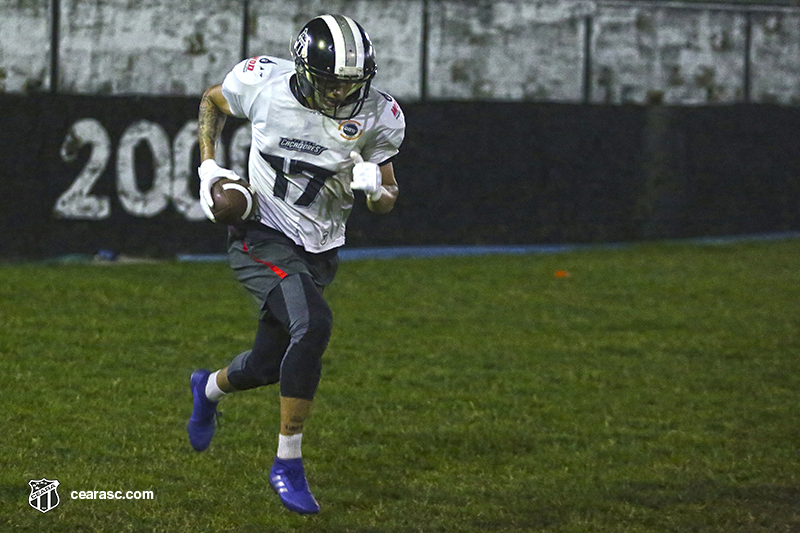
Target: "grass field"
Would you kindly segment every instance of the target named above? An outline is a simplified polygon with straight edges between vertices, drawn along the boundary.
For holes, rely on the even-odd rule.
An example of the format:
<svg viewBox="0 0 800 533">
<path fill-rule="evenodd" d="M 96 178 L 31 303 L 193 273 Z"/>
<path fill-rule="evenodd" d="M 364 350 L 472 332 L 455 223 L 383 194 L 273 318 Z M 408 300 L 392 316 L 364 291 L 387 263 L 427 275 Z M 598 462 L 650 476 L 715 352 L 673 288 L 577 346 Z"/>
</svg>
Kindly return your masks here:
<svg viewBox="0 0 800 533">
<path fill-rule="evenodd" d="M 277 444 L 277 391 L 270 387 L 224 399 L 222 426 L 206 454 L 190 450 L 184 428 L 192 406 L 187 377 L 197 367 L 217 368 L 251 344 L 256 311 L 222 264 L 89 265 L 37 264 L 0 266 L 2 436 L 0 440 L 0 531 L 472 532 L 476 531 L 621 532 L 800 532 L 800 239 L 779 242 L 708 246 L 661 244 L 563 254 L 345 262 L 327 295 L 336 318 L 314 414 L 305 431 L 304 450 L 310 484 L 323 508 L 319 516 L 299 517 L 284 510 L 264 480 Z M 60 505 L 44 515 L 28 505 L 29 479 L 59 479 Z M 71 491 L 154 491 L 153 500 L 71 500 Z"/>
</svg>

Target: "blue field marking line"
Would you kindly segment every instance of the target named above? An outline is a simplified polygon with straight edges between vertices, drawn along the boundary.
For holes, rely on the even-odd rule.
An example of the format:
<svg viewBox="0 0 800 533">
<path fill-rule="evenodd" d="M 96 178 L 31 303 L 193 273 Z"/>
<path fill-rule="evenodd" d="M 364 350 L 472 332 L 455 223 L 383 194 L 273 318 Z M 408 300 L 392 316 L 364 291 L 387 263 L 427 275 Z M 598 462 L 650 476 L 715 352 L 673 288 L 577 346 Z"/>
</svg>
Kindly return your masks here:
<svg viewBox="0 0 800 533">
<path fill-rule="evenodd" d="M 177 261 L 184 262 L 227 262 L 228 258 L 227 254 L 178 254 L 176 257 Z"/>
<path fill-rule="evenodd" d="M 452 245 L 402 246 L 355 248 L 343 248 L 338 252 L 341 261 L 373 259 L 456 257 L 508 254 L 553 254 L 584 250 L 609 250 L 625 248 L 636 245 L 657 244 L 678 244 L 721 245 L 755 241 L 774 241 L 800 238 L 800 231 L 775 233 L 722 236 L 712 236 L 651 241 L 581 244 L 543 244 L 521 245 Z M 186 262 L 220 262 L 227 261 L 227 254 L 179 254 L 176 260 Z"/>
<path fill-rule="evenodd" d="M 752 234 L 725 236 L 710 236 L 681 239 L 667 242 L 686 242 L 695 244 L 710 245 L 721 245 L 742 242 L 762 241 L 762 242 L 782 240 L 787 240 L 800 238 L 800 231 L 791 231 L 789 232 L 783 232 L 759 234 Z"/>
<path fill-rule="evenodd" d="M 344 248 L 339 251 L 339 257 L 341 261 L 373 259 L 424 258 L 447 257 L 457 257 L 487 255 L 512 254 L 520 255 L 527 254 L 552 254 L 591 248 L 612 249 L 628 246 L 628 243 L 608 243 L 604 244 L 581 245 L 573 244 L 535 245 L 442 245 L 377 247 L 355 248 Z M 227 261 L 227 254 L 181 254 L 177 256 L 178 261 L 191 262 Z"/>
<path fill-rule="evenodd" d="M 339 252 L 340 260 L 385 259 L 412 258 L 459 257 L 487 255 L 502 255 L 553 254 L 591 248 L 613 249 L 628 246 L 623 243 L 607 243 L 609 244 L 597 245 L 559 244 L 549 245 L 490 245 L 408 246 L 344 249 Z"/>
</svg>

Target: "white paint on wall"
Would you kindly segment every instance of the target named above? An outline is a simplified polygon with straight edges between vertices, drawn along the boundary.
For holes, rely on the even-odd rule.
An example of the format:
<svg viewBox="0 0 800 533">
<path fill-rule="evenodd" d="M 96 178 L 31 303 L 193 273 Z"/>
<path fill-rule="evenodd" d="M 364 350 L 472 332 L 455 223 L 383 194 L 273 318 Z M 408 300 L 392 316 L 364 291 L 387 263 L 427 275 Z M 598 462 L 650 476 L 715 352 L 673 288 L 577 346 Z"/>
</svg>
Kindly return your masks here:
<svg viewBox="0 0 800 533">
<path fill-rule="evenodd" d="M 423 44 L 427 44 L 426 97 L 435 100 L 483 99 L 576 102 L 583 101 L 587 21 L 592 20 L 589 46 L 591 102 L 640 103 L 656 100 L 671 104 L 731 103 L 744 100 L 745 89 L 746 30 L 750 21 L 751 39 L 750 100 L 795 105 L 800 99 L 800 8 L 728 6 L 618 0 L 507 0 L 468 2 L 464 0 L 428 0 L 428 41 L 423 43 L 424 0 L 303 0 L 295 2 L 265 0 L 250 2 L 247 55 L 265 54 L 289 58 L 290 43 L 306 20 L 325 12 L 346 13 L 362 23 L 375 44 L 379 71 L 375 84 L 403 101 L 420 100 L 423 90 Z M 60 92 L 86 94 L 200 95 L 207 87 L 221 82 L 227 72 L 242 58 L 244 3 L 225 0 L 139 0 L 61 0 L 58 88 Z M 50 89 L 50 26 L 51 0 L 0 0 L 0 92 L 46 91 Z"/>
</svg>

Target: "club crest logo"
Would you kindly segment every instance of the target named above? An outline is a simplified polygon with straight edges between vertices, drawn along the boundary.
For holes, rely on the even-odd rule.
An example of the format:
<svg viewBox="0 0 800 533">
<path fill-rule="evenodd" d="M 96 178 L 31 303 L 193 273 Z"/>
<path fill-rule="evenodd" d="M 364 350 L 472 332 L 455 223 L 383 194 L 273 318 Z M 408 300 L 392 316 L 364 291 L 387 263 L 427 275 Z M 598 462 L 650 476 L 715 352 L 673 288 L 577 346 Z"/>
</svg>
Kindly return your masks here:
<svg viewBox="0 0 800 533">
<path fill-rule="evenodd" d="M 40 512 L 45 513 L 54 508 L 60 503 L 60 499 L 56 489 L 60 483 L 56 480 L 49 480 L 43 478 L 39 480 L 30 480 L 29 483 L 31 489 L 31 493 L 29 497 L 29 504 Z"/>
</svg>

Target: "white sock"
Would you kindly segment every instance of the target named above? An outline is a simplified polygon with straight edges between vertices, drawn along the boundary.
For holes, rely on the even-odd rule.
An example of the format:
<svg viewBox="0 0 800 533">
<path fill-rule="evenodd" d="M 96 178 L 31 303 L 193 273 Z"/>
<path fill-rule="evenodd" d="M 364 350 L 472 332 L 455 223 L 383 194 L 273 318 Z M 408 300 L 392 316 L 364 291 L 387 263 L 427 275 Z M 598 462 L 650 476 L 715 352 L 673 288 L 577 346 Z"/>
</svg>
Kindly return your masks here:
<svg viewBox="0 0 800 533">
<path fill-rule="evenodd" d="M 205 390 L 206 397 L 213 402 L 218 402 L 226 393 L 220 389 L 217 383 L 216 378 L 219 371 L 216 371 L 209 375 Z"/>
<path fill-rule="evenodd" d="M 298 434 L 290 436 L 287 436 L 280 434 L 277 455 L 278 459 L 296 459 L 302 457 L 301 448 L 302 434 Z"/>
</svg>

